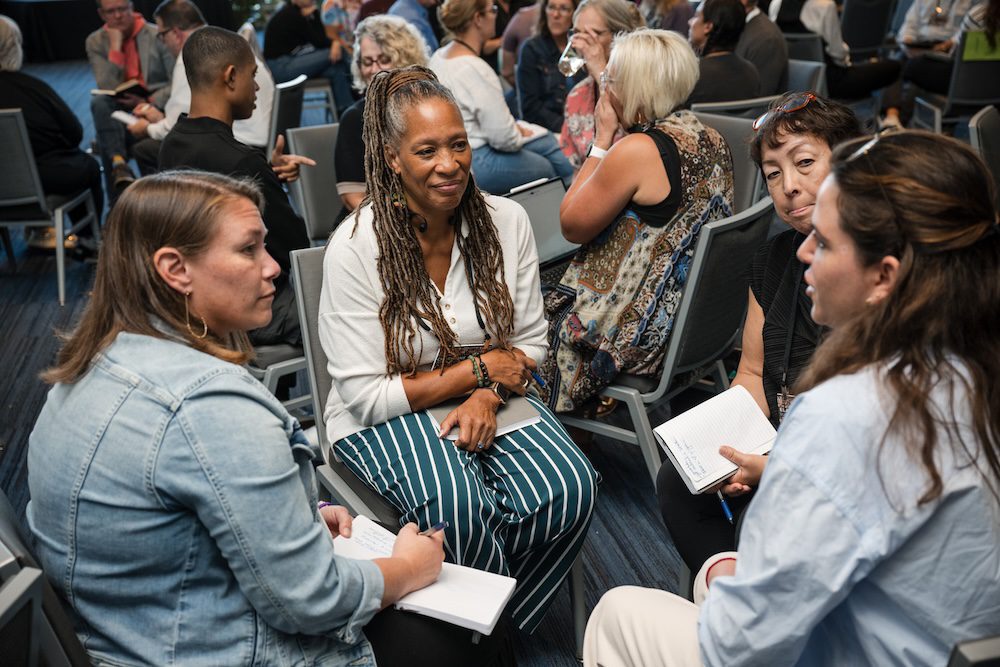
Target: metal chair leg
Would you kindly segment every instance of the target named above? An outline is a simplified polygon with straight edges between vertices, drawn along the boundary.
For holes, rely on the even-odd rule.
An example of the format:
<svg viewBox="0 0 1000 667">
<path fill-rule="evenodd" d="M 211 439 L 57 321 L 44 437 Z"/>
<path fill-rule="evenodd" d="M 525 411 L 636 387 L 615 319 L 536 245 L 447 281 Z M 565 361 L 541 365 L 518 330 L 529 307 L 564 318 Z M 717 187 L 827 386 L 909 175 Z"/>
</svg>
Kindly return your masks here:
<svg viewBox="0 0 1000 667">
<path fill-rule="evenodd" d="M 54 219 L 55 254 L 57 267 L 57 284 L 58 298 L 60 306 L 65 306 L 65 209 L 61 207 L 55 210 Z"/>
<path fill-rule="evenodd" d="M 569 578 L 570 586 L 570 597 L 574 626 L 574 633 L 577 659 L 582 661 L 585 629 L 587 620 L 585 604 L 582 556 L 582 551 L 577 557 L 571 569 Z"/>
</svg>

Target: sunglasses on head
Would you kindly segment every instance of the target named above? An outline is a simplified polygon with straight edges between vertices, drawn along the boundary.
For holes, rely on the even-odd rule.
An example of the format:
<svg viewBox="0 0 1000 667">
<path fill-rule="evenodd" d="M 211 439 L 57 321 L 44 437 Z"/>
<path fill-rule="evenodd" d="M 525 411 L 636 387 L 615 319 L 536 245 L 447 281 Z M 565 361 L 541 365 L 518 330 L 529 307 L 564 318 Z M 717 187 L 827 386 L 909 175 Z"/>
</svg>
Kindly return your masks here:
<svg viewBox="0 0 1000 667">
<path fill-rule="evenodd" d="M 816 95 L 810 92 L 804 92 L 793 96 L 777 107 L 769 110 L 762 114 L 753 122 L 752 127 L 753 131 L 758 131 L 768 119 L 774 115 L 794 113 L 803 109 L 817 99 Z"/>
</svg>

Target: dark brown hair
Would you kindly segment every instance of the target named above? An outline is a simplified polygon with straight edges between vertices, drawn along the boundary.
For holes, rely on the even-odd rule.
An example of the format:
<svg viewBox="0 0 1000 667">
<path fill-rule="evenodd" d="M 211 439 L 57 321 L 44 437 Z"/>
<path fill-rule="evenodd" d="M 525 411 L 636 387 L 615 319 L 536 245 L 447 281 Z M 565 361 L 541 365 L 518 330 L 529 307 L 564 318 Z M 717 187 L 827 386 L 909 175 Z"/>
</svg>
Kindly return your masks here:
<svg viewBox="0 0 1000 667">
<path fill-rule="evenodd" d="M 444 319 L 438 293 L 434 290 L 424 262 L 420 243 L 406 207 L 393 205 L 393 198 L 403 198 L 404 190 L 401 178 L 388 165 L 386 147 L 397 151 L 408 129 L 405 124 L 406 111 L 413 106 L 432 99 L 442 100 L 459 109 L 450 91 L 426 67 L 413 66 L 376 74 L 367 91 L 364 115 L 365 166 L 367 193 L 358 211 L 368 202 L 372 204 L 373 224 L 378 244 L 378 271 L 385 296 L 379 314 L 385 337 L 386 373 L 416 372 L 417 358 L 413 346 L 417 321 L 427 322 L 442 348 L 445 366 L 458 360 L 456 335 Z M 513 333 L 513 303 L 503 276 L 503 256 L 498 235 L 485 199 L 470 175 L 466 191 L 456 212 L 468 229 L 467 238 L 457 231 L 456 242 L 465 265 L 475 277 L 474 297 L 487 329 L 500 348 L 510 349 L 509 339 Z M 400 360 L 400 350 L 411 360 L 406 368 Z"/>
<path fill-rule="evenodd" d="M 257 186 L 251 181 L 198 171 L 167 171 L 140 179 L 128 188 L 112 209 L 105 227 L 105 238 L 99 254 L 93 291 L 75 330 L 66 336 L 55 366 L 41 376 L 47 382 L 74 382 L 86 373 L 95 356 L 111 343 L 121 331 L 161 338 L 178 338 L 193 348 L 233 363 L 243 363 L 251 357 L 252 349 L 245 333 L 237 333 L 225 340 L 210 334 L 201 340 L 189 333 L 185 311 L 185 297 L 163 282 L 153 263 L 153 254 L 162 247 L 174 247 L 186 257 L 194 257 L 205 251 L 215 234 L 222 211 L 236 200 L 246 197 L 261 209 L 263 199 Z"/>
<path fill-rule="evenodd" d="M 538 19 L 535 28 L 535 34 L 544 36 L 553 39 L 552 35 L 547 24 L 547 17 L 546 12 L 551 0 L 542 0 L 540 7 Z M 573 7 L 573 10 L 570 14 L 570 24 L 572 27 L 572 17 L 578 5 L 578 0 L 568 0 Z"/>
<path fill-rule="evenodd" d="M 885 435 L 897 434 L 926 471 L 928 481 L 920 502 L 929 502 L 940 496 L 944 485 L 937 467 L 938 429 L 944 428 L 977 464 L 984 462 L 996 480 L 1000 480 L 1000 359 L 1000 235 L 993 203 L 993 182 L 986 167 L 972 149 L 950 138 L 923 132 L 903 132 L 886 135 L 864 153 L 851 159 L 865 139 L 842 144 L 834 153 L 831 173 L 839 188 L 838 211 L 841 227 L 856 245 L 861 262 L 868 267 L 889 255 L 900 261 L 893 293 L 879 303 L 867 306 L 851 321 L 836 328 L 818 349 L 800 381 L 799 392 L 837 375 L 849 374 L 871 365 L 880 366 L 894 406 Z M 942 382 L 965 385 L 976 443 L 961 442 L 954 405 L 933 403 L 932 394 Z"/>
<path fill-rule="evenodd" d="M 860 124 L 853 110 L 838 102 L 818 96 L 803 108 L 792 112 L 786 113 L 776 110 L 802 92 L 790 92 L 781 96 L 770 105 L 769 110 L 770 114 L 755 134 L 750 144 L 750 156 L 760 169 L 764 146 L 772 150 L 778 148 L 789 135 L 809 134 L 825 141 L 831 149 L 843 142 L 860 136 L 862 132 Z"/>
<path fill-rule="evenodd" d="M 153 15 L 154 19 L 160 19 L 165 29 L 177 29 L 185 31 L 206 25 L 203 15 L 197 6 L 189 0 L 163 0 L 156 8 Z"/>
</svg>

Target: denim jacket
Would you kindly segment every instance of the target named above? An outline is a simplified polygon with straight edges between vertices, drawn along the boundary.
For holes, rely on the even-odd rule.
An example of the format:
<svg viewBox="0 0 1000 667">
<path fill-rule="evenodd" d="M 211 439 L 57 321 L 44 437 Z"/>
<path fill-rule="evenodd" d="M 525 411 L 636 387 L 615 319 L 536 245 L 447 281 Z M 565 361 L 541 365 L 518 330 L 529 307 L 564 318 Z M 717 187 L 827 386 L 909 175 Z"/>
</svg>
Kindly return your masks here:
<svg viewBox="0 0 1000 667">
<path fill-rule="evenodd" d="M 123 333 L 95 359 L 88 372 L 78 382 L 53 386 L 31 435 L 28 458 L 31 500 L 27 511 L 39 558 L 49 579 L 77 613 L 79 637 L 97 665 L 374 665 L 374 657 L 361 629 L 379 609 L 384 583 L 375 563 L 334 557 L 331 536 L 317 511 L 313 461 L 319 454 L 281 404 L 242 368 L 170 340 Z"/>
</svg>

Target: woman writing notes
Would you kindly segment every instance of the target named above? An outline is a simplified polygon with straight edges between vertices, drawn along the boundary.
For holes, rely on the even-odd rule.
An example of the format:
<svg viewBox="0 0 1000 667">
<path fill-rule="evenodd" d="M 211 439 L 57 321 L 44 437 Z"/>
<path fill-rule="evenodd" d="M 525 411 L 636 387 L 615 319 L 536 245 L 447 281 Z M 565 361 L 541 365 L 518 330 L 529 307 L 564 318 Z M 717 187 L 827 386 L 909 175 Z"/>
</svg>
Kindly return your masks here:
<svg viewBox="0 0 1000 667">
<path fill-rule="evenodd" d="M 664 591 L 622 587 L 606 594 L 589 621 L 585 650 L 586 665 L 943 665 L 956 642 L 1000 635 L 1000 396 L 994 387 L 1000 363 L 1000 240 L 990 172 L 970 148 L 941 135 L 902 132 L 847 142 L 834 151 L 831 172 L 818 192 L 811 234 L 799 249 L 815 322 L 832 328 L 800 381 L 799 394 L 786 415 L 758 491 L 744 519 L 738 554 L 712 559 L 696 578 L 696 599 L 707 583 L 707 595 L 700 607 Z"/>
<path fill-rule="evenodd" d="M 602 80 L 602 94 L 596 110 L 596 134 L 592 149 L 563 201 L 560 212 L 561 229 L 568 240 L 582 245 L 558 286 L 547 294 L 545 305 L 550 324 L 550 351 L 543 368 L 549 406 L 559 412 L 588 407 L 619 372 L 651 376 L 659 370 L 701 225 L 730 215 L 733 188 L 731 159 L 725 142 L 715 130 L 703 126 L 691 112 L 674 110 L 687 98 L 697 81 L 698 62 L 690 46 L 679 34 L 668 31 L 642 29 L 618 36 Z M 632 132 L 612 147 L 613 139 L 620 126 Z"/>
<path fill-rule="evenodd" d="M 252 354 L 245 331 L 268 324 L 278 266 L 265 250 L 260 190 L 247 182 L 199 172 L 166 172 L 137 181 L 123 194 L 109 216 L 92 294 L 77 329 L 69 336 L 46 380 L 54 383 L 30 438 L 28 519 L 45 573 L 78 618 L 79 639 L 95 664 L 245 665 L 250 664 L 395 665 L 465 665 L 491 661 L 504 637 L 494 632 L 483 649 L 470 643 L 468 630 L 383 608 L 436 580 L 443 556 L 440 536 L 420 536 L 412 523 L 400 529 L 391 558 L 359 562 L 335 556 L 331 536 L 350 534 L 351 518 L 342 507 L 317 507 L 314 461 L 320 454 L 280 403 L 241 366 Z M 419 643 L 435 645 L 434 655 L 399 649 Z"/>
<path fill-rule="evenodd" d="M 861 135 L 861 126 L 850 107 L 807 93 L 788 93 L 774 102 L 769 111 L 758 118 L 749 153 L 762 172 L 778 217 L 791 228 L 766 241 L 752 262 L 747 313 L 743 329 L 741 358 L 733 384 L 745 387 L 776 427 L 792 397 L 791 389 L 809 361 L 820 338 L 820 329 L 810 316 L 811 305 L 803 278 L 804 267 L 795 254 L 812 229 L 812 214 L 820 186 L 828 174 L 833 147 Z M 710 555 L 735 548 L 735 527 L 725 516 L 714 493 L 692 495 L 669 461 L 660 470 L 656 484 L 661 514 L 682 559 L 693 573 Z M 767 458 L 726 449 L 726 455 L 744 468 L 723 490 L 734 513 L 739 515 L 749 503 Z"/>
<path fill-rule="evenodd" d="M 497 438 L 497 410 L 513 395 L 524 395 L 547 346 L 535 246 L 526 214 L 513 200 L 481 194 L 470 174 L 472 151 L 455 99 L 428 69 L 414 67 L 377 74 L 369 85 L 365 113 L 367 196 L 360 208 L 337 229 L 327 249 L 320 309 L 320 339 L 328 355 L 333 385 L 324 416 L 331 442 L 344 462 L 411 520 L 425 528 L 443 520 L 451 524 L 445 532 L 445 550 L 453 562 L 515 577 L 519 582 L 507 610 L 519 626 L 530 631 L 537 624 L 580 550 L 594 506 L 596 474 L 556 419 L 535 399 L 529 398 L 542 420 Z M 426 409 L 456 398 L 460 403 L 437 427 Z M 454 442 L 440 436 L 458 434 Z"/>
</svg>

